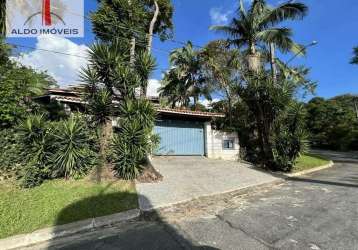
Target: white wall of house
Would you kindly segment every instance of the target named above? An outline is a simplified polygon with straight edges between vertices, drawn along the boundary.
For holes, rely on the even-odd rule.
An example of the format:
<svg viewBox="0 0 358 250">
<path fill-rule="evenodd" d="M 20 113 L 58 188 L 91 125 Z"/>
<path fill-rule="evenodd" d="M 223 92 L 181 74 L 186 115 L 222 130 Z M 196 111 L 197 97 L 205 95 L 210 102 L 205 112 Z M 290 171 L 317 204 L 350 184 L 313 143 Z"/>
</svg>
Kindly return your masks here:
<svg viewBox="0 0 358 250">
<path fill-rule="evenodd" d="M 210 121 L 205 124 L 205 139 L 206 153 L 207 157 L 213 159 L 217 159 L 230 160 L 235 161 L 239 159 L 239 150 L 240 150 L 238 134 L 234 132 L 226 132 L 218 130 L 212 129 Z M 224 143 L 228 147 L 230 148 L 224 148 Z"/>
</svg>

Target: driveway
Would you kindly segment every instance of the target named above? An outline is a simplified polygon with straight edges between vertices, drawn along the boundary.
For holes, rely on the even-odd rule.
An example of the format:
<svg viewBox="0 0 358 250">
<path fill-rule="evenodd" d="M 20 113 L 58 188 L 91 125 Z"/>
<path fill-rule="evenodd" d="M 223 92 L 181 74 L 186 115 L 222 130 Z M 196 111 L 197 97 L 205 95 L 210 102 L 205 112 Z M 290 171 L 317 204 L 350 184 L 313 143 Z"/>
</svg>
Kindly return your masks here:
<svg viewBox="0 0 358 250">
<path fill-rule="evenodd" d="M 163 175 L 163 181 L 159 183 L 144 184 L 138 183 L 136 185 L 139 196 L 139 205 L 142 210 L 149 210 L 156 208 L 164 207 L 190 200 L 195 198 L 228 192 L 274 181 L 279 179 L 271 175 L 251 168 L 251 166 L 243 163 L 209 159 L 202 157 L 155 157 L 152 162 L 153 166 Z"/>
<path fill-rule="evenodd" d="M 220 195 L 216 198 L 208 197 L 182 204 L 174 209 L 165 209 L 160 213 L 166 220 L 138 220 L 117 225 L 101 230 L 54 241 L 44 244 L 27 248 L 27 250 L 50 249 L 73 249 L 86 250 L 99 249 L 103 250 L 118 249 L 240 249 L 285 249 L 294 250 L 347 249 L 358 250 L 358 163 L 354 163 L 352 159 L 340 154 L 333 156 L 344 159 L 336 162 L 334 167 L 312 174 L 300 177 L 292 178 L 286 182 L 272 187 L 259 189 L 248 194 L 233 193 L 229 195 Z"/>
</svg>

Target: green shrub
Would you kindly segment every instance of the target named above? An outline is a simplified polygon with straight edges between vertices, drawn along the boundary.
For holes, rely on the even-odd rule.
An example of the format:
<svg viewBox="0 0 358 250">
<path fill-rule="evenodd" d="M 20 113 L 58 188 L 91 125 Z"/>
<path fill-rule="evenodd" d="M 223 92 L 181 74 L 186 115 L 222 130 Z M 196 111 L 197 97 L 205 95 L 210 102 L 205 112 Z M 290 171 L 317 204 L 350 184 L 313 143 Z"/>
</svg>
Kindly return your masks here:
<svg viewBox="0 0 358 250">
<path fill-rule="evenodd" d="M 278 118 L 275 122 L 275 127 L 273 135 L 273 144 L 272 142 L 273 147 L 274 167 L 278 170 L 290 172 L 295 165 L 296 161 L 300 154 L 306 152 L 308 148 L 308 135 L 305 129 L 305 120 L 306 112 L 303 104 L 292 102 L 286 109 Z"/>
<path fill-rule="evenodd" d="M 0 155 L 0 174 L 4 179 L 15 177 L 18 175 L 22 165 L 26 162 L 24 159 L 25 155 L 22 155 L 22 151 L 21 146 L 19 142 L 17 132 L 13 129 L 4 129 L 0 131 L 0 147 L 2 151 Z"/>
<path fill-rule="evenodd" d="M 69 119 L 60 121 L 53 126 L 53 132 L 52 136 L 53 138 L 52 145 L 54 152 L 51 157 L 52 161 L 52 177 L 78 178 L 86 175 L 91 168 L 97 163 L 97 155 L 93 150 L 95 146 L 94 138 L 92 136 L 83 119 L 79 116 L 71 116 Z"/>
<path fill-rule="evenodd" d="M 51 152 L 52 148 L 51 141 L 51 129 L 50 125 L 43 114 L 31 114 L 24 120 L 20 123 L 18 127 L 19 139 L 21 142 L 21 146 L 26 164 L 23 165 L 27 166 L 22 170 L 20 175 L 21 181 L 21 186 L 26 188 L 30 188 L 41 184 L 45 178 L 46 179 L 50 177 L 50 173 L 49 166 L 51 162 Z"/>
<path fill-rule="evenodd" d="M 49 153 L 51 149 L 50 138 L 51 133 L 51 129 L 48 122 L 43 114 L 37 114 L 33 115 L 30 115 L 24 120 L 19 124 L 18 128 L 19 138 L 21 141 L 23 150 L 29 157 L 28 161 L 32 164 L 39 164 L 46 165 L 49 160 Z"/>
<path fill-rule="evenodd" d="M 95 152 L 96 148 L 96 139 L 93 132 L 89 130 L 83 118 L 79 116 L 72 116 L 68 119 L 57 122 L 48 122 L 43 115 L 30 115 L 18 126 L 19 138 L 22 143 L 23 152 L 27 155 L 25 167 L 21 174 L 21 187 L 30 188 L 39 185 L 46 179 L 65 177 L 79 178 L 86 174 L 97 162 L 98 157 Z"/>
<path fill-rule="evenodd" d="M 41 185 L 46 178 L 46 175 L 44 170 L 43 170 L 41 165 L 35 164 L 34 165 L 30 165 L 26 166 L 24 170 L 23 169 L 23 174 L 21 179 L 20 186 L 24 188 L 32 188 Z"/>
<path fill-rule="evenodd" d="M 134 179 L 140 174 L 143 169 L 141 165 L 146 159 L 146 156 L 154 150 L 155 146 L 159 144 L 159 140 L 158 136 L 152 134 L 155 120 L 155 110 L 152 104 L 148 101 L 143 99 L 137 100 L 125 100 L 120 109 L 120 118 L 118 121 L 119 128 L 115 132 L 111 147 L 112 151 L 112 161 L 117 175 L 122 178 L 127 179 Z"/>
<path fill-rule="evenodd" d="M 115 170 L 118 176 L 124 179 L 133 179 L 138 176 L 142 169 L 140 165 L 144 160 L 146 156 L 146 154 L 150 147 L 148 136 L 143 129 L 141 125 L 138 121 L 132 121 L 121 124 L 122 126 L 114 137 L 112 145 L 114 170 Z"/>
</svg>

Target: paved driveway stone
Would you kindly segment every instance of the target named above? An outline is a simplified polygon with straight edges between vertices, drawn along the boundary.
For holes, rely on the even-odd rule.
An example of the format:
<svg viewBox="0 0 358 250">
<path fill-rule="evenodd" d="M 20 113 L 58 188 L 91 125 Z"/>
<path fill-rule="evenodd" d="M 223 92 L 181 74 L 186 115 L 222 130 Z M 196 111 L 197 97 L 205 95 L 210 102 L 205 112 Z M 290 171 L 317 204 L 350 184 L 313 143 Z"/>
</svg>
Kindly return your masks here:
<svg viewBox="0 0 358 250">
<path fill-rule="evenodd" d="M 243 164 L 238 162 L 234 162 L 208 159 L 203 157 L 155 157 L 152 162 L 154 166 L 163 176 L 163 181 L 159 183 L 137 183 L 136 187 L 139 195 L 139 205 L 142 210 L 149 210 L 156 208 L 164 207 L 183 202 L 199 197 L 223 193 L 267 183 L 272 182 L 279 179 L 271 175 L 254 169 L 249 165 Z"/>
</svg>

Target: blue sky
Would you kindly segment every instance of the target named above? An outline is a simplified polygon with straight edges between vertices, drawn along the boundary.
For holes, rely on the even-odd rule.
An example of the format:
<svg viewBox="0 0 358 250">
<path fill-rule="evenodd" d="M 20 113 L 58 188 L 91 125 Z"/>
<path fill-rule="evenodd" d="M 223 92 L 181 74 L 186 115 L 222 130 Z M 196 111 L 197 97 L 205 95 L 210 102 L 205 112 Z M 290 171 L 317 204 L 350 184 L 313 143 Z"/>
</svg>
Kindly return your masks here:
<svg viewBox="0 0 358 250">
<path fill-rule="evenodd" d="M 308 44 L 315 39 L 319 44 L 309 49 L 307 56 L 294 60 L 292 64 L 302 64 L 311 68 L 311 80 L 318 81 L 317 96 L 330 97 L 346 93 L 358 93 L 358 66 L 350 65 L 349 61 L 352 56 L 352 48 L 358 44 L 358 0 L 302 0 L 309 6 L 309 15 L 301 21 L 291 22 L 284 24 L 294 29 L 294 39 L 301 44 Z M 237 7 L 237 0 L 173 0 L 175 8 L 174 21 L 175 28 L 174 33 L 174 40 L 185 41 L 191 40 L 196 45 L 204 45 L 209 41 L 216 38 L 223 38 L 223 36 L 210 31 L 209 28 L 212 24 L 225 23 L 234 15 Z M 68 57 L 62 60 L 61 55 L 55 56 L 42 52 L 35 55 L 36 51 L 23 50 L 23 52 L 30 53 L 24 63 L 43 69 L 48 69 L 49 73 L 62 70 L 66 71 L 67 64 L 76 59 Z M 86 45 L 90 45 L 93 41 L 90 24 L 86 21 L 85 38 L 70 39 L 68 46 L 63 46 L 57 43 L 54 47 L 58 50 L 64 49 L 65 53 L 69 48 L 75 54 L 77 49 L 83 52 Z M 152 77 L 160 81 L 162 70 L 168 68 L 168 53 L 154 49 L 154 53 L 158 62 L 158 69 Z M 180 44 L 155 40 L 153 47 L 159 49 L 169 51 L 180 46 Z M 39 48 L 41 44 L 37 39 L 8 39 L 13 43 L 24 44 Z M 40 62 L 40 58 L 46 58 L 59 59 L 63 63 L 58 63 L 58 68 L 46 68 L 49 63 Z M 85 0 L 85 13 L 96 9 L 96 0 Z M 68 74 L 68 78 L 64 77 L 61 81 L 76 82 L 75 74 Z M 51 46 L 49 42 L 43 41 L 42 46 Z M 277 4 L 277 0 L 271 0 L 270 4 Z M 282 58 L 287 60 L 290 56 L 285 56 Z M 71 65 L 72 69 L 78 67 Z M 63 38 L 62 42 L 67 42 Z"/>
</svg>

